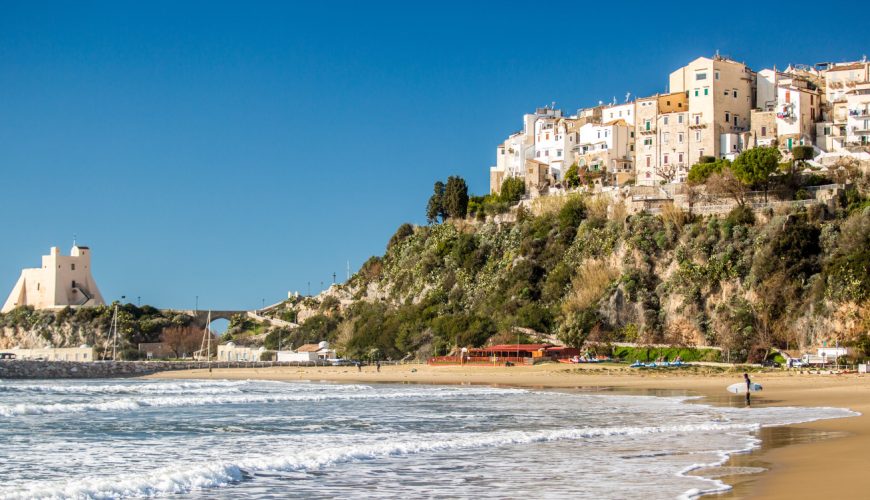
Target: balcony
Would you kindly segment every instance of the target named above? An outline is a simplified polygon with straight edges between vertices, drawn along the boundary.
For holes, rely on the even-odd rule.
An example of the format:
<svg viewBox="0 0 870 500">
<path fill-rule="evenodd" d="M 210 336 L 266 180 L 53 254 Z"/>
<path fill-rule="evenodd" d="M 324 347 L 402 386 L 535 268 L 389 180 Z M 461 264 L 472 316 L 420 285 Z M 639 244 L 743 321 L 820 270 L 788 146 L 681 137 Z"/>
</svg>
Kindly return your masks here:
<svg viewBox="0 0 870 500">
<path fill-rule="evenodd" d="M 853 110 L 849 110 L 848 115 L 853 118 L 859 118 L 870 117 L 870 109 L 865 109 L 863 110 L 859 109 L 855 109 Z"/>
<path fill-rule="evenodd" d="M 656 131 L 656 127 L 652 127 L 648 128 L 640 128 L 642 129 L 638 132 L 643 135 L 654 134 Z"/>
<path fill-rule="evenodd" d="M 689 126 L 690 129 L 699 129 L 706 128 L 708 124 L 704 123 L 690 123 Z"/>
</svg>

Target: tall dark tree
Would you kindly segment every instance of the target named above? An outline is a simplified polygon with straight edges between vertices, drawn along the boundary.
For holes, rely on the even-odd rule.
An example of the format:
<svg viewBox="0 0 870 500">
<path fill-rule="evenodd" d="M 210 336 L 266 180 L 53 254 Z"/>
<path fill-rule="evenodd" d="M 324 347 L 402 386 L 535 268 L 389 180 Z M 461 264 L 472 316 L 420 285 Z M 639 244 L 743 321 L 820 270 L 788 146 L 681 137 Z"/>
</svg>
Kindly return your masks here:
<svg viewBox="0 0 870 500">
<path fill-rule="evenodd" d="M 444 191 L 443 200 L 443 207 L 448 217 L 459 218 L 465 218 L 467 214 L 469 198 L 467 185 L 464 179 L 458 176 L 449 176 L 446 187 Z"/>
<path fill-rule="evenodd" d="M 444 182 L 438 181 L 434 185 L 434 192 L 428 201 L 426 213 L 427 220 L 430 224 L 438 222 L 440 216 L 442 222 L 445 218 L 444 199 L 445 189 Z"/>
</svg>

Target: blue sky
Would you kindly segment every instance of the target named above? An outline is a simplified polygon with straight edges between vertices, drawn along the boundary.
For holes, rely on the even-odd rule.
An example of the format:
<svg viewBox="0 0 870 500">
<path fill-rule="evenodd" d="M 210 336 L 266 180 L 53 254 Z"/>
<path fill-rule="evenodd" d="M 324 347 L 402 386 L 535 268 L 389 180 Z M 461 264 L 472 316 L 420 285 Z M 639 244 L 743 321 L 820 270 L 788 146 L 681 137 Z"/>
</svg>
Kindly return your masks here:
<svg viewBox="0 0 870 500">
<path fill-rule="evenodd" d="M 870 51 L 870 30 L 849 27 L 850 19 L 815 21 L 814 4 L 789 3 L 787 15 L 773 4 L 723 5 L 724 10 L 610 2 L 557 4 L 448 2 L 233 2 L 3 2 L 0 8 L 0 207 L 5 215 L 0 256 L 0 294 L 8 293 L 22 267 L 35 267 L 52 244 L 69 251 L 74 234 L 93 251 L 95 276 L 107 301 L 123 295 L 162 307 L 193 307 L 196 295 L 202 308 L 252 308 L 283 299 L 288 290 L 315 291 L 344 275 L 347 259 L 354 270 L 370 255 L 381 254 L 390 235 L 401 222 L 425 223 L 424 208 L 434 180 L 454 174 L 465 176 L 473 192 L 485 193 L 497 142 L 521 127 L 522 113 L 552 102 L 568 111 L 616 98 L 666 91 L 668 73 L 696 57 L 720 51 L 754 67 L 855 59 Z"/>
</svg>

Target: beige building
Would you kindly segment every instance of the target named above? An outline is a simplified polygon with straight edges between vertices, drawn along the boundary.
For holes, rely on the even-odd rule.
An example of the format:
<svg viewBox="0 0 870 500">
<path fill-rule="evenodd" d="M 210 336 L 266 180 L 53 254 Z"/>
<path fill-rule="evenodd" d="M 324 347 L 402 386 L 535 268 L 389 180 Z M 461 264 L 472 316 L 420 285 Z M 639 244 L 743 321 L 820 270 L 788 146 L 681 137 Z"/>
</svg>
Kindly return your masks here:
<svg viewBox="0 0 870 500">
<path fill-rule="evenodd" d="M 691 164 L 690 157 L 698 158 L 700 154 L 692 149 L 700 143 L 701 131 L 700 127 L 692 127 L 689 100 L 684 91 L 637 99 L 637 122 L 635 128 L 635 161 L 638 185 L 657 185 L 663 182 L 684 182 Z"/>
<path fill-rule="evenodd" d="M 61 348 L 55 348 L 51 347 L 45 348 L 24 349 L 16 348 L 2 351 L 14 354 L 16 359 L 23 360 L 68 361 L 81 362 L 90 362 L 96 360 L 96 352 L 94 348 L 84 345 L 79 347 Z"/>
<path fill-rule="evenodd" d="M 807 76 L 790 68 L 781 73 L 775 69 L 767 69 L 757 72 L 757 107 L 752 113 L 751 133 L 748 146 L 770 146 L 775 142 L 783 153 L 787 155 L 794 145 L 809 145 L 814 143 L 816 135 L 816 123 L 822 118 L 822 95 L 816 84 L 818 79 L 811 75 Z"/>
<path fill-rule="evenodd" d="M 744 64 L 718 55 L 711 58 L 701 57 L 670 74 L 670 93 L 682 92 L 687 94 L 689 109 L 689 127 L 693 131 L 687 161 L 689 165 L 696 163 L 701 156 L 714 156 L 718 158 L 732 158 L 744 149 L 750 127 L 750 112 L 754 108 L 755 74 Z"/>
<path fill-rule="evenodd" d="M 42 256 L 42 264 L 41 268 L 24 269 L 0 312 L 6 313 L 19 306 L 31 306 L 37 309 L 57 309 L 66 307 L 95 306 L 105 304 L 91 273 L 90 248 L 82 246 L 73 245 L 70 256 L 63 256 L 57 247 L 51 247 L 49 255 Z"/>
<path fill-rule="evenodd" d="M 265 351 L 265 347 L 257 347 L 239 346 L 233 342 L 229 342 L 217 346 L 217 361 L 244 361 L 248 362 L 253 361 L 260 361 L 262 355 Z"/>
</svg>

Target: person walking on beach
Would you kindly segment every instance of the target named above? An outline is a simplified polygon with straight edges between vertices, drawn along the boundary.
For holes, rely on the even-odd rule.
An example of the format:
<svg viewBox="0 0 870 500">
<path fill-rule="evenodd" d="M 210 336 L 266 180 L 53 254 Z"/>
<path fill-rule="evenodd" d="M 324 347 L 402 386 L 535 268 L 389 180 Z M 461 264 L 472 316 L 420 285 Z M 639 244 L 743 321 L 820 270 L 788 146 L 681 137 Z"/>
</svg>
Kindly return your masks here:
<svg viewBox="0 0 870 500">
<path fill-rule="evenodd" d="M 361 372 L 361 363 L 358 361 L 357 360 L 356 365 L 357 367 L 359 372 Z"/>
<path fill-rule="evenodd" d="M 746 385 L 746 392 L 745 396 L 746 404 L 747 407 L 751 405 L 751 398 L 750 394 L 751 388 L 751 381 L 749 376 L 748 373 L 744 373 L 744 378 Z"/>
<path fill-rule="evenodd" d="M 381 365 L 379 359 L 376 363 L 376 366 L 377 372 L 380 372 Z"/>
</svg>

